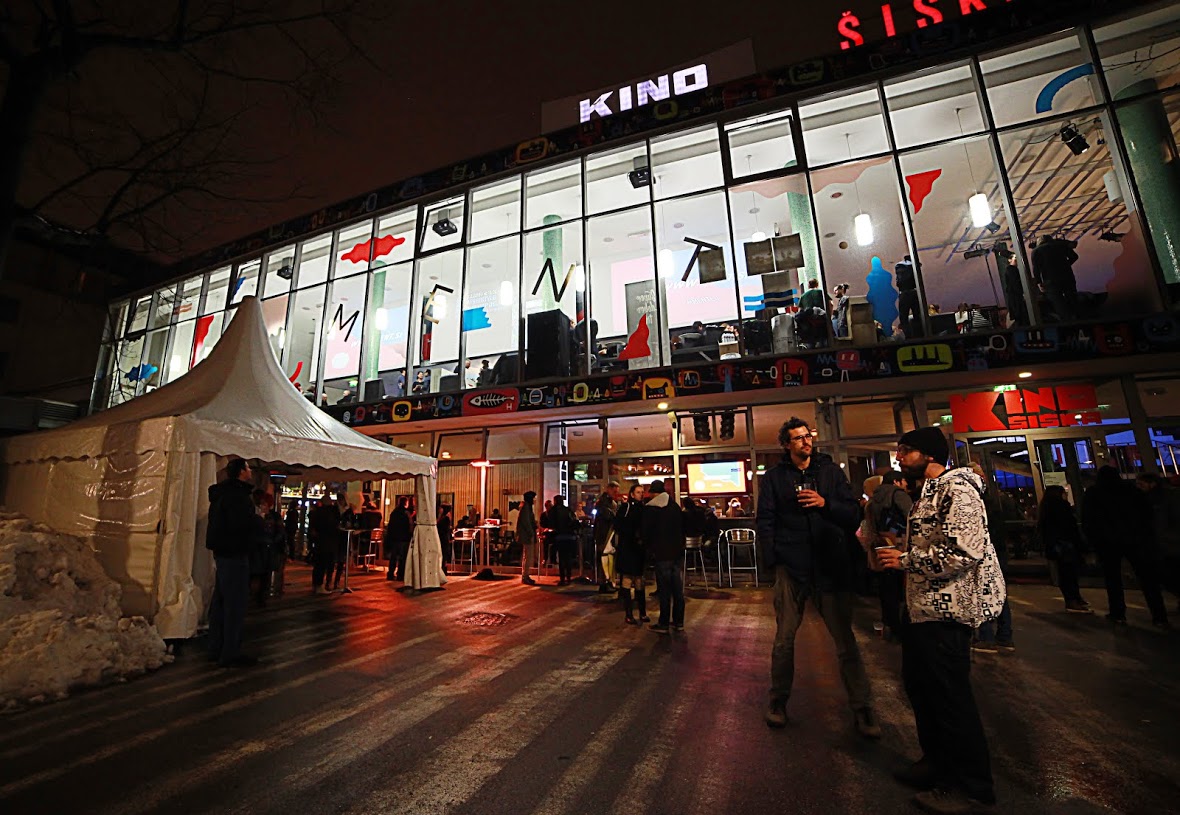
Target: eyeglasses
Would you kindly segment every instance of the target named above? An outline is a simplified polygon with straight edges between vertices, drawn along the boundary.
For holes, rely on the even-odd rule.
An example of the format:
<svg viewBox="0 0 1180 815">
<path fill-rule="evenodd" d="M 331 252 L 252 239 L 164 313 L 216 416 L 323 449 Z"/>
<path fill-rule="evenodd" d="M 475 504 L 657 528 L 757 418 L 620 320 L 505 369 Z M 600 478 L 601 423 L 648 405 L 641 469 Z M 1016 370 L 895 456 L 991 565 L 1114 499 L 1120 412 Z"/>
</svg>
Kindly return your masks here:
<svg viewBox="0 0 1180 815">
<path fill-rule="evenodd" d="M 900 443 L 897 447 L 896 454 L 899 457 L 904 457 L 915 451 L 917 449 Z"/>
<path fill-rule="evenodd" d="M 793 442 L 812 439 L 814 436 L 814 434 L 809 432 L 808 433 L 797 435 L 792 436 L 788 436 L 788 441 Z"/>
</svg>

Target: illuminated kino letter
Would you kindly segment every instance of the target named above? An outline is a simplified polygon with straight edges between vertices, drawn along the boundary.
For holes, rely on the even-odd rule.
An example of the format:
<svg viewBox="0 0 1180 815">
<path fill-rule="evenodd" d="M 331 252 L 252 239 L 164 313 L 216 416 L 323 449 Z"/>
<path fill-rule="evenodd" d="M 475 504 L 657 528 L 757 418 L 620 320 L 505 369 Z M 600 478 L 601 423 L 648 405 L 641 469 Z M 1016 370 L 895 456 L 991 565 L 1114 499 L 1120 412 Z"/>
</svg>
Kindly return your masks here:
<svg viewBox="0 0 1180 815">
<path fill-rule="evenodd" d="M 705 64 L 701 64 L 689 68 L 674 72 L 672 76 L 674 94 L 679 95 L 703 89 L 708 86 L 707 68 Z"/>
<path fill-rule="evenodd" d="M 626 111 L 651 102 L 665 101 L 670 98 L 703 89 L 708 86 L 707 65 L 701 64 L 674 72 L 671 76 L 665 74 L 653 79 L 637 83 L 634 87 L 626 86 L 618 89 L 618 111 Z M 593 100 L 585 99 L 580 101 L 579 120 L 586 124 L 594 115 L 603 118 L 614 114 L 608 102 L 615 91 L 607 91 Z"/>
<path fill-rule="evenodd" d="M 637 91 L 637 105 L 642 105 L 646 104 L 650 101 L 662 101 L 670 98 L 669 79 L 668 75 L 663 75 L 653 82 L 649 80 L 638 84 L 636 89 Z"/>
</svg>

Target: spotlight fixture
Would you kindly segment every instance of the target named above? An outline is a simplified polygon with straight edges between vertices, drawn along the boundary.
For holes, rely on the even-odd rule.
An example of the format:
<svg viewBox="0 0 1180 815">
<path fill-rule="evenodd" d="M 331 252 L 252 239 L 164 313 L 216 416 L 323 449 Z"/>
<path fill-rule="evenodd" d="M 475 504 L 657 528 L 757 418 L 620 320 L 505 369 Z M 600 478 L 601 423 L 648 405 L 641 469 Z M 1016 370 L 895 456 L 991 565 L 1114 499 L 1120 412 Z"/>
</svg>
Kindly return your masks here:
<svg viewBox="0 0 1180 815">
<path fill-rule="evenodd" d="M 698 442 L 707 442 L 711 441 L 711 420 L 709 414 L 694 414 L 692 418 L 694 433 L 694 439 Z"/>
<path fill-rule="evenodd" d="M 1117 233 L 1112 230 L 1108 230 L 1101 233 L 1098 240 L 1109 242 L 1121 242 L 1124 233 Z"/>
<path fill-rule="evenodd" d="M 990 248 L 982 246 L 973 246 L 964 252 L 963 258 L 968 259 L 972 259 L 980 257 L 986 257 L 991 252 Z"/>
<path fill-rule="evenodd" d="M 293 258 L 285 258 L 280 261 L 281 265 L 276 271 L 276 275 L 281 279 L 286 280 L 291 280 L 293 276 Z"/>
<path fill-rule="evenodd" d="M 1061 128 L 1060 135 L 1063 142 L 1071 151 L 1075 155 L 1082 155 L 1091 147 L 1084 137 L 1078 130 L 1076 126 L 1071 123 L 1065 125 Z"/>
<path fill-rule="evenodd" d="M 628 172 L 628 178 L 633 188 L 640 188 L 650 186 L 651 182 L 651 175 L 649 167 L 642 167 Z"/>
<path fill-rule="evenodd" d="M 1002 228 L 999 224 L 993 221 L 983 227 L 990 233 L 994 234 Z"/>
<path fill-rule="evenodd" d="M 440 212 L 435 222 L 432 226 L 432 230 L 441 237 L 447 237 L 458 233 L 458 227 L 447 216 L 446 212 Z"/>
<path fill-rule="evenodd" d="M 734 411 L 728 410 L 720 413 L 719 439 L 723 441 L 732 440 L 735 435 L 735 425 L 736 415 Z"/>
</svg>

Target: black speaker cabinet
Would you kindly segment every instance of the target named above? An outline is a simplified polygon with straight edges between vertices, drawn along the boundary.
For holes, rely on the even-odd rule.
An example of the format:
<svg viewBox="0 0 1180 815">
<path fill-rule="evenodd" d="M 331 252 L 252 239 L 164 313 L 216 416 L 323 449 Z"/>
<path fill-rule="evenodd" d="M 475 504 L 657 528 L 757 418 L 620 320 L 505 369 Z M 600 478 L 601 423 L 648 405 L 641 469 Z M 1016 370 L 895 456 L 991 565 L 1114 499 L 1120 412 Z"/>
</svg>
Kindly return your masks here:
<svg viewBox="0 0 1180 815">
<path fill-rule="evenodd" d="M 571 329 L 569 317 L 559 309 L 527 315 L 526 332 L 526 357 L 525 368 L 526 380 L 554 377 L 566 377 L 570 375 L 570 361 Z"/>
</svg>

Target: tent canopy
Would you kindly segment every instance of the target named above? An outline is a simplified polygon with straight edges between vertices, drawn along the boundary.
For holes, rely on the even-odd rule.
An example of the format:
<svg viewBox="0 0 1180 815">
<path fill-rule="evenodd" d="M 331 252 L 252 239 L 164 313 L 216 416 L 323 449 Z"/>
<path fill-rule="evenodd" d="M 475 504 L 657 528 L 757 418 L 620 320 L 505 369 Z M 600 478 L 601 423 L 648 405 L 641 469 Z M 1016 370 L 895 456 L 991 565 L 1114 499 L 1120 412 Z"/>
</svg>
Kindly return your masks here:
<svg viewBox="0 0 1180 815">
<path fill-rule="evenodd" d="M 331 473 L 379 476 L 428 476 L 437 472 L 436 460 L 378 442 L 339 423 L 304 398 L 284 375 L 274 357 L 257 297 L 247 297 L 238 305 L 235 317 L 208 357 L 173 383 L 55 431 L 29 434 L 8 441 L 5 452 L 6 463 L 77 459 L 99 455 L 114 448 L 136 453 L 164 449 L 257 459 Z M 184 417 L 184 433 L 178 433 L 176 425 L 166 419 Z"/>
</svg>

